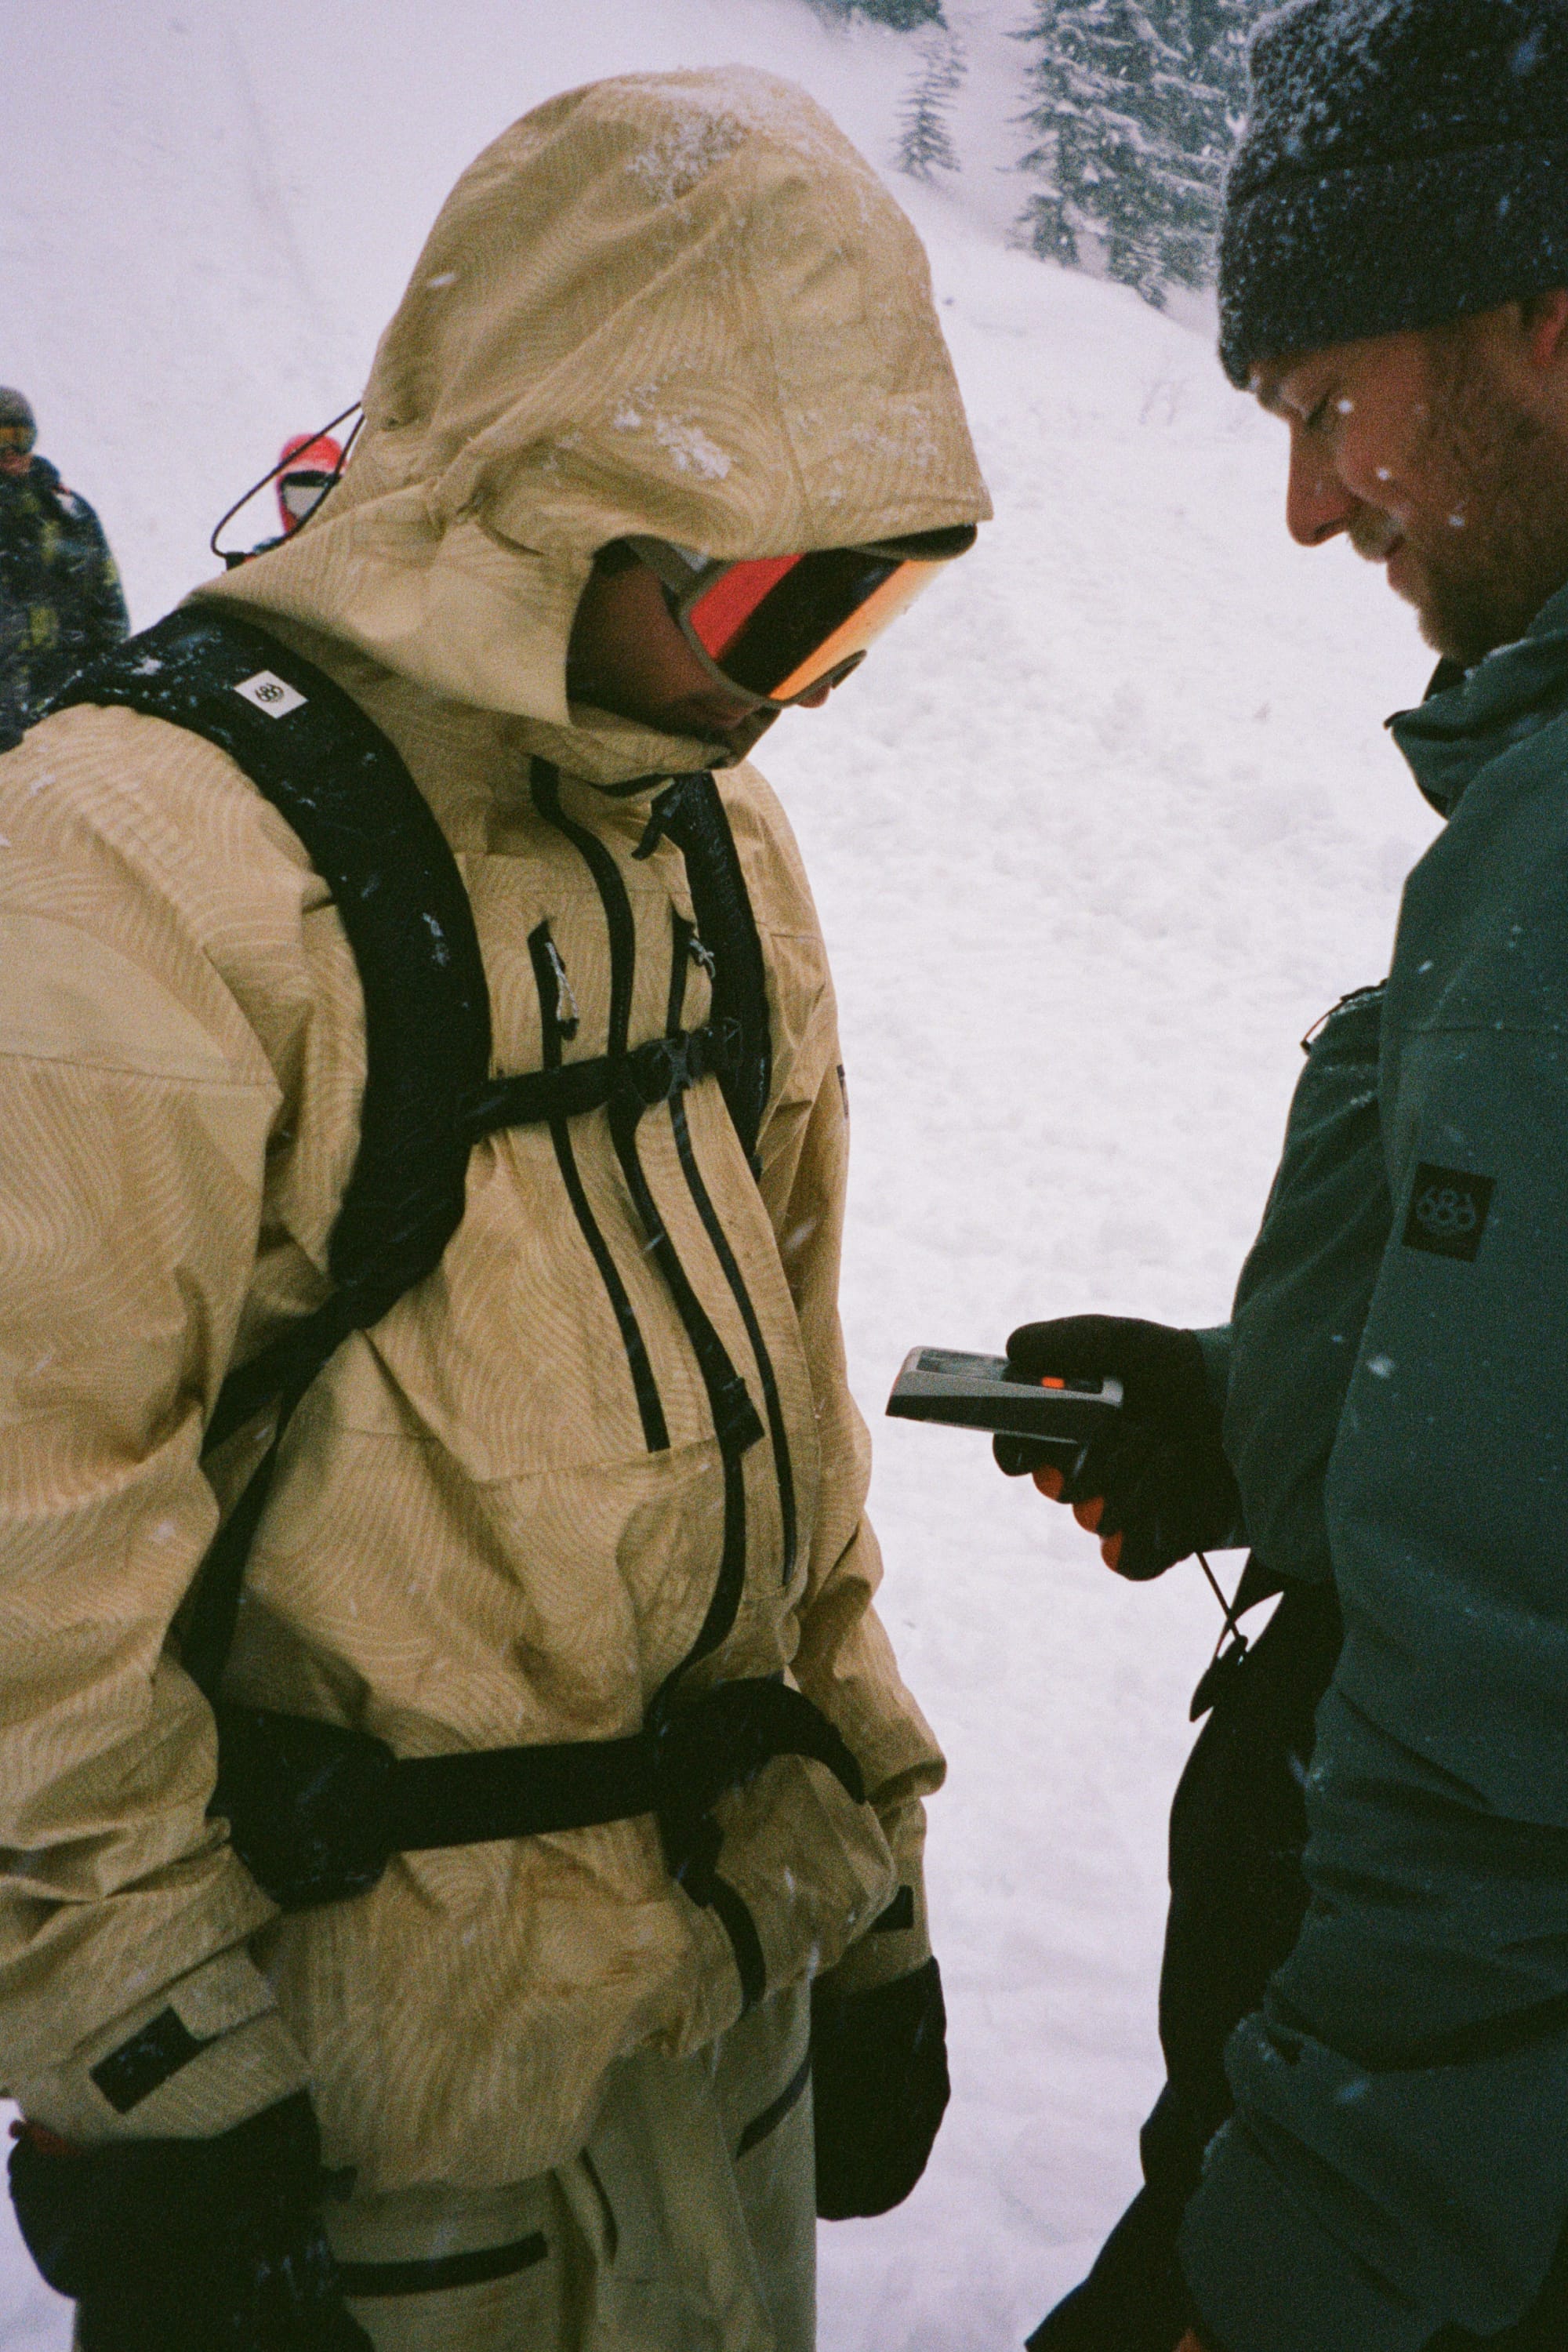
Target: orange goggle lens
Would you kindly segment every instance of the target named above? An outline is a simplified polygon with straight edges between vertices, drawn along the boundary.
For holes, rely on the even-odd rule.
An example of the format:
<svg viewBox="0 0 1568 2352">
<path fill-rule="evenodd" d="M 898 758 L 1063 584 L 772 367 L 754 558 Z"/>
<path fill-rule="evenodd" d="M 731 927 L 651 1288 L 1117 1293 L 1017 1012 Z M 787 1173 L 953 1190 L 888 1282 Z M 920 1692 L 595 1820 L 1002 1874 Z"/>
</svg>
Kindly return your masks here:
<svg viewBox="0 0 1568 2352">
<path fill-rule="evenodd" d="M 33 446 L 35 436 L 30 427 L 17 424 L 0 424 L 0 450 L 29 451 Z"/>
<path fill-rule="evenodd" d="M 908 554 L 896 548 L 849 548 L 737 562 L 714 568 L 690 590 L 679 607 L 679 616 L 692 643 L 724 677 L 744 692 L 784 704 L 851 667 L 952 557 L 973 544 L 973 526 L 929 536 Z"/>
</svg>

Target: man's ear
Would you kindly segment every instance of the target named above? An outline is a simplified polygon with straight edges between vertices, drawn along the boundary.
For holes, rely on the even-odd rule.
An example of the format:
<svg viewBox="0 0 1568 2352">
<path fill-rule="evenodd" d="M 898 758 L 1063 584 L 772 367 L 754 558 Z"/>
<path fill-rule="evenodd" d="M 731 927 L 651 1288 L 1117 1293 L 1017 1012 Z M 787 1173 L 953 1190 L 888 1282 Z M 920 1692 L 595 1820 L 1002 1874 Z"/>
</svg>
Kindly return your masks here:
<svg viewBox="0 0 1568 2352">
<path fill-rule="evenodd" d="M 1559 289 L 1527 298 L 1520 306 L 1531 363 L 1543 372 L 1568 363 L 1568 289 Z"/>
</svg>

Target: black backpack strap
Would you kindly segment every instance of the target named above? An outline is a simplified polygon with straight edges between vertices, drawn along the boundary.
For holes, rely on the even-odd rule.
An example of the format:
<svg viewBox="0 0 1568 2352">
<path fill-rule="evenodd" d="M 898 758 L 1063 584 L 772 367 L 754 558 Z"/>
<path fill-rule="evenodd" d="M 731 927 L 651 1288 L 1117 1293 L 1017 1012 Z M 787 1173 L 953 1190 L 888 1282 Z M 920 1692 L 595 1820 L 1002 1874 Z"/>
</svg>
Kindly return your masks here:
<svg viewBox="0 0 1568 2352">
<path fill-rule="evenodd" d="M 623 1054 L 597 1055 L 531 1073 L 494 1077 L 469 1100 L 466 1114 L 472 1139 L 511 1127 L 545 1123 L 623 1103 L 637 1114 L 672 1097 L 710 1073 L 723 1079 L 729 1066 L 728 1043 L 710 1023 L 700 1029 L 657 1037 Z"/>
<path fill-rule="evenodd" d="M 765 962 L 742 865 L 723 802 L 710 772 L 679 776 L 653 801 L 649 823 L 635 856 L 650 856 L 660 838 L 668 837 L 683 854 L 699 938 L 713 957 L 712 998 L 709 1025 L 721 1043 L 717 1066 L 732 1122 L 754 1169 L 758 1139 L 772 1085 L 772 1054 Z"/>
<path fill-rule="evenodd" d="M 226 1380 L 205 1434 L 208 1453 L 270 1402 L 280 1402 L 274 1443 L 210 1552 L 182 1630 L 184 1663 L 210 1696 L 226 1662 L 248 1548 L 268 1492 L 283 1425 L 310 1381 L 350 1330 L 367 1327 L 437 1264 L 462 1213 L 471 1134 L 466 1110 L 489 1073 L 490 1036 L 488 988 L 466 888 L 444 835 L 398 753 L 353 701 L 317 667 L 253 625 L 201 604 L 176 611 L 76 677 L 54 705 L 121 706 L 186 729 L 225 751 L 290 825 L 331 891 L 355 960 L 364 1002 L 367 1065 L 358 1151 L 329 1244 L 334 1294 Z"/>
<path fill-rule="evenodd" d="M 234 1706 L 220 1709 L 220 1771 L 213 1809 L 228 1818 L 234 1844 L 260 1885 L 289 1910 L 340 1900 L 374 1885 L 394 1853 L 539 1835 L 655 1814 L 668 1870 L 700 1906 L 718 1900 L 721 1830 L 712 1810 L 725 1794 L 747 1788 L 770 1760 L 789 1754 L 825 1764 L 856 1803 L 866 1799 L 860 1767 L 836 1727 L 806 1696 L 777 1677 L 736 1679 L 680 1703 L 656 1698 L 641 1731 L 624 1738 L 397 1759 L 384 1742 L 354 1728 Z"/>
<path fill-rule="evenodd" d="M 801 1694 L 773 1679 L 726 1684 L 683 1706 L 658 1698 L 642 1731 L 625 1739 L 403 1760 L 363 1731 L 217 1703 L 251 1542 L 269 1493 L 283 1430 L 310 1382 L 347 1333 L 372 1323 L 437 1263 L 462 1215 L 467 1162 L 475 1139 L 501 1127 L 547 1121 L 605 1107 L 625 1121 L 714 1072 L 752 1160 L 772 1080 L 765 965 L 729 821 L 710 774 L 679 777 L 658 799 L 640 855 L 667 833 L 684 855 L 699 932 L 715 960 L 712 1009 L 706 1026 L 560 1068 L 491 1079 L 488 992 L 468 897 L 448 845 L 399 756 L 349 697 L 310 664 L 255 626 L 200 604 L 173 614 L 77 678 L 56 703 L 121 706 L 190 730 L 225 751 L 291 826 L 331 892 L 358 967 L 364 999 L 367 1068 L 359 1152 L 329 1246 L 334 1294 L 226 1380 L 206 1433 L 208 1452 L 269 1402 L 279 1407 L 270 1445 L 209 1552 L 182 1622 L 182 1662 L 218 1708 L 220 1770 L 215 1802 L 257 1879 L 289 1907 L 342 1898 L 374 1885 L 393 1852 L 528 1835 L 655 1813 L 668 1868 L 696 1901 L 719 1906 L 732 1937 L 747 2005 L 762 1995 L 766 1969 L 750 1916 L 716 1871 L 721 1833 L 711 1808 L 781 1754 L 808 1755 L 829 1767 L 856 1802 L 865 1798 L 859 1768 L 836 1729 Z"/>
<path fill-rule="evenodd" d="M 309 662 L 252 625 L 200 604 L 177 610 L 73 680 L 56 708 L 85 703 L 124 707 L 195 731 L 226 752 L 290 825 L 330 888 L 355 958 L 364 998 L 367 1066 L 359 1150 L 329 1246 L 331 1272 L 342 1288 L 367 1286 L 388 1304 L 436 1263 L 461 1216 L 468 1146 L 461 1115 L 464 1101 L 489 1076 L 490 1038 L 488 989 L 467 891 L 439 825 L 396 751 L 347 695 Z"/>
</svg>

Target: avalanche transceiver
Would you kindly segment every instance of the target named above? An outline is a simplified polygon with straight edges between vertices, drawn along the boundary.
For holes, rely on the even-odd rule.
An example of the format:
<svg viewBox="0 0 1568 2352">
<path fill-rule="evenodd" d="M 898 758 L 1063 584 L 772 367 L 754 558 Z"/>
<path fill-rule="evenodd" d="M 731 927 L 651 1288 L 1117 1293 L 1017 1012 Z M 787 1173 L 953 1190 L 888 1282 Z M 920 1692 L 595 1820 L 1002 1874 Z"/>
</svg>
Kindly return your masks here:
<svg viewBox="0 0 1568 2352">
<path fill-rule="evenodd" d="M 1079 1450 L 1110 1427 L 1123 1401 L 1122 1386 L 1116 1379 L 1089 1376 L 1033 1380 L 1010 1371 L 1006 1358 L 917 1347 L 905 1358 L 886 1407 L 889 1415 L 1060 1443 Z"/>
</svg>

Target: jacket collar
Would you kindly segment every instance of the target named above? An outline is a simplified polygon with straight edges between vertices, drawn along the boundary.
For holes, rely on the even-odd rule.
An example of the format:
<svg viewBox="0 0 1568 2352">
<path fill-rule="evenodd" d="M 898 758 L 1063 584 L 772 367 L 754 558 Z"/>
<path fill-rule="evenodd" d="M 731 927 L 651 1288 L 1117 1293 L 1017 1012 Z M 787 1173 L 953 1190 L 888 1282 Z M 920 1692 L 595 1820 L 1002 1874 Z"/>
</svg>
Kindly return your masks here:
<svg viewBox="0 0 1568 2352">
<path fill-rule="evenodd" d="M 19 478 L 0 477 L 0 482 L 12 491 L 25 494 L 41 491 L 48 495 L 58 490 L 60 478 L 58 470 L 49 460 L 34 454 L 28 473 Z"/>
<path fill-rule="evenodd" d="M 1395 714 L 1386 722 L 1424 796 L 1445 817 L 1451 816 L 1472 777 L 1483 766 L 1556 719 L 1568 704 L 1568 589 L 1565 585 L 1546 603 L 1523 638 L 1498 648 L 1467 672 L 1449 660 L 1439 664 L 1420 706 Z"/>
</svg>

